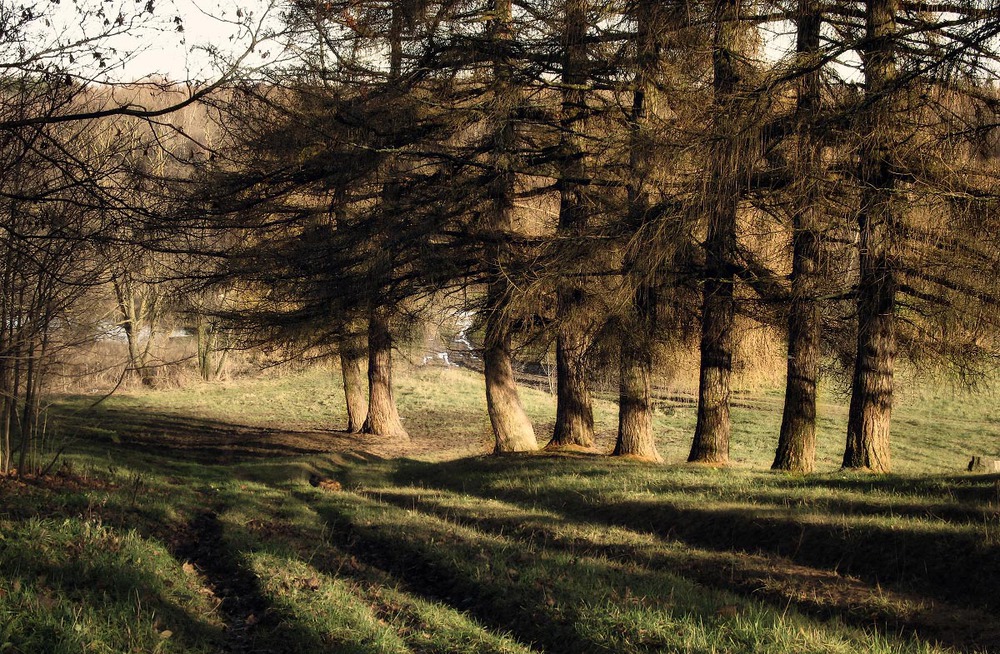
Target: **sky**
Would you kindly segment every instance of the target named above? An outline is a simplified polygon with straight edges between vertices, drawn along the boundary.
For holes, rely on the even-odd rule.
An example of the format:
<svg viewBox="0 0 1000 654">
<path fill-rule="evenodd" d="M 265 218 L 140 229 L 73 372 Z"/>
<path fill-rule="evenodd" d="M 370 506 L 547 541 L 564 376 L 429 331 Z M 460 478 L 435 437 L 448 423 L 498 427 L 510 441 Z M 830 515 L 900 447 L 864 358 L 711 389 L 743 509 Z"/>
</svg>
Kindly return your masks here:
<svg viewBox="0 0 1000 654">
<path fill-rule="evenodd" d="M 152 78 L 166 78 L 173 81 L 216 79 L 227 62 L 245 53 L 253 42 L 253 34 L 263 34 L 279 25 L 280 1 L 246 0 L 239 3 L 223 0 L 78 0 L 43 0 L 37 5 L 46 18 L 36 23 L 33 46 L 38 51 L 59 43 L 71 43 L 85 36 L 94 36 L 112 30 L 119 32 L 101 41 L 101 50 L 105 55 L 103 68 L 96 66 L 97 58 L 88 51 L 76 55 L 72 63 L 64 62 L 78 76 L 118 82 Z M 258 44 L 244 62 L 251 65 L 263 64 L 278 44 L 264 41 Z M 144 10 L 151 6 L 152 14 Z"/>
<path fill-rule="evenodd" d="M 281 7 L 289 0 L 93 0 L 36 0 L 36 7 L 45 12 L 46 20 L 38 22 L 36 50 L 48 48 L 56 41 L 70 42 L 86 34 L 93 35 L 116 29 L 123 32 L 104 41 L 104 66 L 100 67 L 86 48 L 79 52 L 70 68 L 80 79 L 116 82 L 126 82 L 151 78 L 176 82 L 195 81 L 205 82 L 217 79 L 231 62 L 247 52 L 254 40 L 280 28 Z M 777 24 L 769 27 L 776 32 L 765 35 L 768 59 L 777 59 L 794 46 L 790 24 Z M 245 66 L 263 65 L 281 55 L 281 45 L 274 40 L 263 39 L 242 62 Z M 842 73 L 849 77 L 856 76 L 856 61 L 851 61 Z M 117 27 L 118 15 L 124 19 L 121 27 Z M 145 10 L 151 6 L 152 15 Z"/>
</svg>

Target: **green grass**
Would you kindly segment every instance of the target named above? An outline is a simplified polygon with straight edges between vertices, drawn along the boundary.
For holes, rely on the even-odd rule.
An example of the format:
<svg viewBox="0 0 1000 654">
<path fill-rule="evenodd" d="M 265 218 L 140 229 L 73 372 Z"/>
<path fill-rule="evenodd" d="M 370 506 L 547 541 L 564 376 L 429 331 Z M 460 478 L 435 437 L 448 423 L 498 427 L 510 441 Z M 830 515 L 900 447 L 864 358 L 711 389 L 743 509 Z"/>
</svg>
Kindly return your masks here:
<svg viewBox="0 0 1000 654">
<path fill-rule="evenodd" d="M 79 397 L 63 404 L 61 414 L 69 407 L 86 413 L 86 421 L 72 420 L 73 428 L 82 435 L 110 440 L 123 436 L 170 434 L 172 427 L 183 434 L 193 428 L 231 430 L 231 426 L 306 431 L 339 429 L 347 422 L 339 377 L 326 368 L 318 366 L 304 373 L 264 379 L 208 384 L 155 392 L 122 393 L 109 399 L 96 412 L 85 409 L 95 399 Z M 894 471 L 906 474 L 946 474 L 963 471 L 973 455 L 1000 456 L 1000 403 L 992 388 L 966 394 L 943 383 L 918 385 L 913 380 L 901 383 L 892 420 Z M 413 437 L 436 440 L 432 452 L 416 454 L 416 458 L 441 460 L 490 452 L 492 439 L 481 376 L 455 369 L 417 368 L 397 377 L 395 392 L 404 424 Z M 754 393 L 744 390 L 734 395 L 731 459 L 737 468 L 765 468 L 771 465 L 781 418 L 782 389 L 766 388 Z M 817 436 L 817 468 L 823 472 L 835 472 L 841 465 L 847 422 L 846 399 L 829 386 L 821 388 Z M 696 418 L 694 404 L 662 401 L 653 414 L 659 450 L 668 463 L 681 463 L 687 459 Z M 542 444 L 551 432 L 555 408 L 554 396 L 527 386 L 521 389 L 524 404 Z M 595 401 L 595 422 L 600 446 L 610 451 L 617 427 L 617 406 L 611 397 L 599 395 Z"/>
<path fill-rule="evenodd" d="M 1000 646 L 998 583 L 1000 579 L 1000 478 L 962 473 L 967 451 L 989 453 L 996 447 L 996 411 L 987 397 L 951 399 L 935 388 L 907 393 L 893 432 L 898 475 L 872 477 L 835 471 L 844 408 L 825 398 L 820 441 L 824 472 L 809 477 L 768 472 L 780 403 L 773 392 L 740 397 L 734 414 L 736 466 L 724 470 L 683 465 L 693 423 L 693 407 L 664 403 L 656 416 L 659 445 L 669 464 L 654 465 L 590 456 L 477 457 L 490 446 L 480 379 L 468 372 L 424 369 L 400 377 L 397 392 L 413 455 L 389 459 L 348 450 L 378 450 L 370 437 L 349 438 L 331 431 L 345 421 L 338 380 L 325 369 L 280 378 L 117 396 L 90 410 L 87 398 L 71 398 L 55 408 L 53 422 L 73 448 L 60 475 L 40 484 L 0 480 L 0 652 L 258 651 L 419 652 L 894 652 L 996 651 Z M 555 409 L 548 394 L 525 390 L 526 406 L 542 437 Z M 616 422 L 613 402 L 597 401 L 597 426 L 607 444 Z M 337 479 L 342 491 L 314 488 L 306 482 L 311 473 Z"/>
</svg>

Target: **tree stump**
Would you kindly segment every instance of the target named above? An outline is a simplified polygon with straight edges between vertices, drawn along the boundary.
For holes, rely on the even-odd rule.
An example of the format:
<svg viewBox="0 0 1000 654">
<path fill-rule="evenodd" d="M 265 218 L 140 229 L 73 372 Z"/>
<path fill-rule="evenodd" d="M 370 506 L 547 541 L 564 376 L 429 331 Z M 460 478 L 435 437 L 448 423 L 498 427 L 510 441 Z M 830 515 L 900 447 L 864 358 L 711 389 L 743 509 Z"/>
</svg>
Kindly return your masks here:
<svg viewBox="0 0 1000 654">
<path fill-rule="evenodd" d="M 1000 473 L 1000 459 L 982 456 L 973 456 L 968 466 L 968 471 L 974 473 Z"/>
</svg>

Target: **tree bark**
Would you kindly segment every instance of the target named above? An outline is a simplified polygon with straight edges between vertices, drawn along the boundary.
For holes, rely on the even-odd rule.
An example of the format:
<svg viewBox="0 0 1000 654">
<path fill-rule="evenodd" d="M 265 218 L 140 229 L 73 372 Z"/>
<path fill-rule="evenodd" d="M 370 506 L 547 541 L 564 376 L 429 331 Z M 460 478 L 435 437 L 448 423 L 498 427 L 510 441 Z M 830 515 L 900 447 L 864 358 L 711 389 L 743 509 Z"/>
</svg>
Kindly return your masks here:
<svg viewBox="0 0 1000 654">
<path fill-rule="evenodd" d="M 589 345 L 589 338 L 579 330 L 563 329 L 557 337 L 556 350 L 557 376 L 557 413 L 553 436 L 547 447 L 552 448 L 568 446 L 590 447 L 594 446 L 594 424 L 591 399 L 586 378 L 585 353 Z"/>
<path fill-rule="evenodd" d="M 742 93 L 751 53 L 746 51 L 750 42 L 744 0 L 718 0 L 714 6 L 713 67 L 713 82 L 715 114 L 704 198 L 704 208 L 708 223 L 705 245 L 705 268 L 703 288 L 701 355 L 697 425 L 688 461 L 721 464 L 728 463 L 731 430 L 730 413 L 730 385 L 734 339 L 735 297 L 734 293 L 737 243 L 737 212 L 757 143 L 752 107 Z"/>
<path fill-rule="evenodd" d="M 400 420 L 393 395 L 392 384 L 392 339 L 388 318 L 388 310 L 380 307 L 371 312 L 368 333 L 368 345 L 369 359 L 368 363 L 369 399 L 367 416 L 361 432 L 399 439 L 408 439 L 409 437 Z"/>
<path fill-rule="evenodd" d="M 890 448 L 890 424 L 893 395 L 893 378 L 896 349 L 895 318 L 897 281 L 898 215 L 893 199 L 896 189 L 896 175 L 893 170 L 893 153 L 895 146 L 893 123 L 898 115 L 896 80 L 897 76 L 895 46 L 898 0 L 870 0 L 866 6 L 865 92 L 871 107 L 859 156 L 859 174 L 862 187 L 861 205 L 858 215 L 859 243 L 858 327 L 857 348 L 848 423 L 847 441 L 843 462 L 843 467 L 884 473 L 891 471 Z"/>
<path fill-rule="evenodd" d="M 818 181 L 822 175 L 821 144 L 809 124 L 821 107 L 821 88 L 819 54 L 822 19 L 818 0 L 800 0 L 797 33 L 797 53 L 802 69 L 797 104 L 798 121 L 796 163 L 794 167 L 796 208 L 793 218 L 794 240 L 793 249 L 792 298 L 788 320 L 788 340 L 786 390 L 779 440 L 772 469 L 808 473 L 815 470 L 817 386 L 819 373 L 821 324 L 816 295 L 822 244 L 818 207 L 820 203 Z"/>
<path fill-rule="evenodd" d="M 655 461 L 663 461 L 656 449 L 652 423 L 651 383 L 656 310 L 655 293 L 643 274 L 630 273 L 627 258 L 625 283 L 635 288 L 620 337 L 621 357 L 619 371 L 619 427 L 613 455 L 638 457 Z M 657 0 L 644 0 L 636 5 L 636 67 L 632 107 L 629 119 L 630 142 L 627 216 L 629 224 L 638 229 L 644 224 L 649 205 L 646 179 L 652 166 L 650 147 L 642 142 L 647 120 L 647 96 L 656 89 L 654 84 L 660 63 L 661 43 L 668 26 L 661 24 L 662 11 Z"/>
<path fill-rule="evenodd" d="M 560 207 L 558 231 L 566 237 L 581 237 L 586 228 L 588 219 L 583 181 L 586 177 L 585 148 L 582 131 L 587 117 L 586 91 L 587 73 L 587 48 L 585 42 L 588 0 L 566 0 L 563 40 L 562 101 L 560 152 Z M 553 436 L 547 447 L 573 446 L 592 447 L 594 440 L 592 408 L 586 373 L 585 358 L 590 345 L 589 322 L 586 316 L 586 291 L 577 281 L 564 281 L 557 292 L 559 321 L 557 340 L 557 413 Z"/>
<path fill-rule="evenodd" d="M 512 290 L 504 269 L 511 257 L 509 235 L 513 228 L 512 220 L 516 175 L 513 161 L 516 137 L 514 114 L 521 95 L 513 80 L 511 13 L 511 0 L 494 0 L 489 36 L 495 53 L 493 66 L 496 127 L 492 134 L 490 170 L 492 178 L 489 185 L 490 205 L 487 228 L 496 244 L 488 254 L 489 281 L 484 311 L 486 316 L 483 356 L 487 406 L 495 439 L 494 454 L 537 450 L 538 445 L 533 427 L 522 405 L 514 375 L 508 307 Z"/>
<path fill-rule="evenodd" d="M 660 462 L 662 458 L 656 448 L 652 422 L 651 382 L 652 370 L 652 358 L 651 345 L 655 316 L 655 301 L 649 286 L 641 285 L 634 300 L 638 329 L 633 338 L 626 334 L 622 334 L 619 391 L 619 428 L 613 455 L 635 457 Z"/>
<path fill-rule="evenodd" d="M 392 337 L 389 321 L 390 311 L 388 307 L 375 304 L 369 312 L 368 331 L 368 364 L 369 398 L 366 418 L 362 428 L 362 433 L 379 435 L 402 440 L 410 438 L 400 420 L 392 389 Z M 388 83 L 397 84 L 402 73 L 402 37 L 403 23 L 402 6 L 392 5 L 388 38 L 390 51 Z M 381 196 L 382 212 L 387 215 L 396 210 L 400 196 L 400 172 L 398 158 L 392 158 L 387 163 L 386 181 L 382 184 Z M 370 274 L 373 280 L 372 292 L 378 295 L 391 279 L 394 263 L 393 253 L 388 250 L 374 252 Z M 381 298 L 374 298 L 375 303 Z"/>
<path fill-rule="evenodd" d="M 345 328 L 346 332 L 340 342 L 340 361 L 348 420 L 347 431 L 351 433 L 361 433 L 368 410 L 368 400 L 365 385 L 367 349 L 365 338 L 360 325 L 353 321 L 347 324 Z"/>
<path fill-rule="evenodd" d="M 520 452 L 537 450 L 538 446 L 532 425 L 524 410 L 517 389 L 512 363 L 510 334 L 506 329 L 506 318 L 498 313 L 493 313 L 487 317 L 486 331 L 487 335 L 484 347 L 484 363 L 486 387 L 487 407 L 495 437 L 495 446 L 494 453 Z"/>
<path fill-rule="evenodd" d="M 733 282 L 731 274 L 705 280 L 701 342 L 700 346 L 701 360 L 699 380 L 699 396 L 696 429 L 688 462 L 726 464 L 729 460 L 729 449 L 731 428 L 730 415 L 730 382 L 732 367 L 734 300 L 733 295 Z"/>
</svg>

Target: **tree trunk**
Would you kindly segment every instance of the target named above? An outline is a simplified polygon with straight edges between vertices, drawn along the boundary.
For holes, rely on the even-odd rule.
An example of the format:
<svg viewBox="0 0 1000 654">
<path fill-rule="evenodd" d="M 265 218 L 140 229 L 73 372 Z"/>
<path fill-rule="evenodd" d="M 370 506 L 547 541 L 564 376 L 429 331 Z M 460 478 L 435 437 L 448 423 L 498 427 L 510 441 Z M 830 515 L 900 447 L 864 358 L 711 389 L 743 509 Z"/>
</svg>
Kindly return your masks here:
<svg viewBox="0 0 1000 654">
<path fill-rule="evenodd" d="M 688 461 L 693 462 L 726 464 L 729 460 L 729 446 L 731 429 L 730 414 L 730 381 L 732 365 L 733 336 L 732 332 L 734 305 L 732 276 L 722 277 L 705 281 L 701 342 L 700 346 L 701 360 L 699 382 L 699 394 L 696 429 Z"/>
<path fill-rule="evenodd" d="M 713 55 L 715 121 L 704 202 L 708 225 L 705 247 L 705 275 L 703 287 L 702 332 L 700 347 L 699 399 L 696 429 L 688 461 L 724 464 L 729 462 L 730 423 L 730 383 L 734 342 L 733 327 L 735 312 L 734 287 L 734 261 L 737 239 L 737 211 L 745 181 L 753 133 L 748 108 L 739 96 L 748 54 L 744 50 L 749 41 L 742 0 L 721 0 L 715 5 Z"/>
<path fill-rule="evenodd" d="M 213 365 L 212 354 L 215 348 L 216 335 L 212 324 L 199 312 L 196 319 L 196 331 L 198 358 L 198 363 L 200 375 L 203 381 L 210 382 L 215 380 L 216 367 Z"/>
<path fill-rule="evenodd" d="M 633 338 L 626 334 L 622 334 L 619 394 L 619 423 L 617 439 L 613 455 L 635 457 L 660 462 L 662 458 L 656 449 L 652 423 L 651 383 L 652 367 L 651 343 L 655 317 L 655 303 L 651 289 L 644 285 L 637 291 L 634 305 L 636 309 L 638 329 Z"/>
<path fill-rule="evenodd" d="M 120 274 L 120 278 L 113 281 L 113 286 L 122 320 L 121 324 L 126 336 L 128 351 L 128 369 L 139 378 L 144 386 L 154 386 L 154 375 L 148 364 L 148 359 L 154 335 L 154 329 L 158 311 L 158 298 L 155 290 L 149 289 L 146 294 L 139 293 L 135 287 L 137 283 L 127 272 Z M 139 342 L 144 327 L 148 328 L 149 332 L 144 347 Z"/>
<path fill-rule="evenodd" d="M 350 322 L 345 328 L 346 332 L 340 343 L 340 361 L 348 420 L 347 431 L 351 433 L 358 433 L 362 431 L 366 415 L 368 411 L 368 400 L 365 385 L 367 349 L 364 336 L 360 326 L 354 322 Z"/>
<path fill-rule="evenodd" d="M 893 374 L 896 345 L 894 313 L 897 281 L 895 254 L 898 239 L 896 210 L 893 199 L 896 188 L 896 175 L 893 171 L 894 121 L 897 117 L 895 43 L 898 0 L 872 0 L 866 4 L 866 35 L 869 46 L 864 60 L 866 96 L 871 100 L 871 107 L 859 156 L 859 170 L 862 189 L 861 206 L 858 214 L 859 246 L 858 327 L 857 348 L 848 423 L 847 441 L 843 462 L 843 467 L 881 472 L 890 472 L 890 423 L 893 395 Z"/>
<path fill-rule="evenodd" d="M 629 260 L 625 257 L 625 283 L 636 290 L 631 295 L 631 304 L 620 334 L 621 359 L 619 373 L 619 427 L 613 455 L 638 457 L 655 461 L 663 461 L 656 449 L 652 421 L 651 383 L 656 312 L 655 292 L 640 270 L 638 275 L 630 271 Z M 664 14 L 657 0 L 643 0 L 636 5 L 635 21 L 637 26 L 635 86 L 629 123 L 630 137 L 627 217 L 629 225 L 638 230 L 644 225 L 649 208 L 647 178 L 653 165 L 651 147 L 642 142 L 647 120 L 647 98 L 655 89 L 655 81 L 660 64 L 661 42 L 668 28 L 660 20 Z"/>
<path fill-rule="evenodd" d="M 493 312 L 487 318 L 485 343 L 483 352 L 486 387 L 487 407 L 495 437 L 495 453 L 534 451 L 538 446 L 532 425 L 524 410 L 517 389 L 512 363 L 510 335 L 506 328 L 506 318 L 498 312 Z"/>
<path fill-rule="evenodd" d="M 587 210 L 584 180 L 586 175 L 584 138 L 582 132 L 587 116 L 587 107 L 585 86 L 588 78 L 586 37 L 588 0 L 565 0 L 565 23 L 563 36 L 562 105 L 560 151 L 560 206 L 558 232 L 563 236 L 573 238 L 582 236 L 587 226 Z M 589 322 L 586 315 L 586 292 L 578 281 L 564 281 L 557 292 L 559 321 L 557 341 L 557 412 L 553 436 L 547 447 L 574 446 L 591 447 L 594 442 L 592 406 L 586 375 L 585 358 L 590 345 Z"/>
<path fill-rule="evenodd" d="M 376 308 L 370 315 L 368 334 L 368 347 L 369 359 L 368 363 L 369 397 L 367 417 L 362 428 L 363 433 L 407 440 L 409 437 L 400 420 L 392 391 L 392 338 L 388 322 L 388 310 L 384 308 Z"/>
<path fill-rule="evenodd" d="M 37 361 L 34 342 L 28 342 L 25 349 L 26 376 L 23 405 L 19 421 L 20 448 L 18 464 L 19 474 L 24 474 L 30 471 L 34 473 L 33 466 L 35 442 L 35 433 L 34 429 L 37 405 L 35 399 L 36 385 L 35 380 Z"/>
<path fill-rule="evenodd" d="M 486 316 L 483 355 L 487 405 L 495 440 L 494 454 L 537 450 L 538 446 L 534 430 L 520 399 L 513 370 L 510 327 L 507 311 L 511 290 L 504 268 L 511 256 L 509 238 L 511 231 L 516 176 L 513 159 L 516 146 L 516 134 L 514 112 L 520 100 L 520 93 L 513 79 L 511 11 L 511 0 L 493 0 L 493 17 L 490 23 L 490 37 L 496 53 L 493 66 L 496 128 L 492 134 L 490 170 L 492 179 L 489 185 L 490 205 L 487 228 L 496 244 L 489 254 L 489 282 L 484 310 Z"/>
<path fill-rule="evenodd" d="M 785 398 L 778 447 L 771 469 L 808 473 L 813 472 L 815 467 L 816 437 L 816 394 L 819 365 L 820 322 L 818 309 L 815 300 L 798 294 L 806 291 L 793 279 L 793 299 L 789 314 L 788 356 Z M 800 241 L 807 240 L 807 235 L 802 233 L 795 243 L 796 276 L 812 274 L 812 270 L 806 272 L 807 265 L 815 263 L 815 259 L 799 251 L 815 245 L 800 245 Z"/>
<path fill-rule="evenodd" d="M 797 160 L 793 172 L 796 181 L 795 200 L 798 204 L 793 217 L 794 240 L 793 249 L 792 298 L 788 322 L 788 354 L 785 398 L 779 440 L 772 469 L 808 473 L 815 469 L 816 433 L 816 396 L 819 371 L 820 322 L 815 288 L 820 274 L 821 238 L 818 207 L 821 201 L 817 184 L 822 175 L 821 144 L 809 124 L 821 108 L 821 88 L 819 54 L 822 19 L 818 0 L 799 0 L 797 54 L 804 71 L 801 75 L 797 104 L 799 126 Z"/>
<path fill-rule="evenodd" d="M 585 353 L 589 344 L 586 335 L 575 329 L 565 329 L 558 334 L 556 346 L 557 380 L 557 413 L 553 437 L 546 448 L 569 446 L 590 447 L 594 446 L 594 424 L 591 399 L 586 378 Z"/>
</svg>

